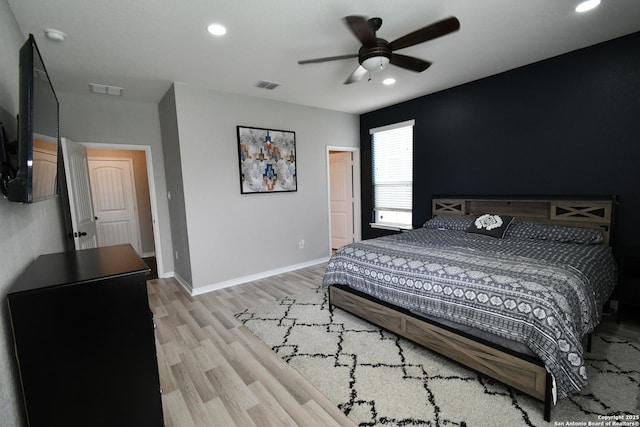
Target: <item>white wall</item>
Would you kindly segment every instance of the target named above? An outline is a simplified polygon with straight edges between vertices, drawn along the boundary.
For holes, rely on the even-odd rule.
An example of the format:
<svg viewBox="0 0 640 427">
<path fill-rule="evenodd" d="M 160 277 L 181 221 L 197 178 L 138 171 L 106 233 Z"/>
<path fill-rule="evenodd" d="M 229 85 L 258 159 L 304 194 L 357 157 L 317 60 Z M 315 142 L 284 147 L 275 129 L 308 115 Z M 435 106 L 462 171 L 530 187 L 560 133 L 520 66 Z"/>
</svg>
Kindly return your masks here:
<svg viewBox="0 0 640 427">
<path fill-rule="evenodd" d="M 165 173 L 167 185 L 167 197 L 170 193 L 169 208 L 174 261 L 174 272 L 177 279 L 188 288 L 192 282 L 188 235 L 186 221 L 181 160 L 174 86 L 172 86 L 159 103 L 158 107 L 161 123 L 161 130 L 165 164 Z"/>
<path fill-rule="evenodd" d="M 258 98 L 228 94 L 177 83 L 174 84 L 184 196 L 193 288 L 196 293 L 204 289 L 209 290 L 235 283 L 259 274 L 329 258 L 328 203 L 326 145 L 359 147 L 359 116 Z M 240 194 L 239 165 L 236 129 L 237 125 L 294 131 L 296 136 L 298 192 L 257 194 Z M 299 249 L 298 242 L 305 239 L 305 249 Z"/>
<path fill-rule="evenodd" d="M 21 395 L 15 369 L 15 363 L 6 296 L 11 285 L 25 268 L 40 254 L 64 251 L 63 228 L 60 198 L 51 199 L 30 205 L 11 203 L 0 196 L 0 386 L 0 425 L 4 427 L 21 425 L 24 421 L 22 412 Z M 16 139 L 16 115 L 18 111 L 19 60 L 18 51 L 27 38 L 20 30 L 6 0 L 0 0 L 0 69 L 0 119 L 6 126 L 11 140 Z"/>
<path fill-rule="evenodd" d="M 57 93 L 60 103 L 60 131 L 61 135 L 77 142 L 101 143 L 150 146 L 152 155 L 155 186 L 158 208 L 158 217 L 162 255 L 162 268 L 164 273 L 173 271 L 172 245 L 168 206 L 166 195 L 166 187 L 162 143 L 160 132 L 160 123 L 157 104 L 134 102 L 117 97 L 89 93 L 85 94 L 62 92 Z"/>
</svg>

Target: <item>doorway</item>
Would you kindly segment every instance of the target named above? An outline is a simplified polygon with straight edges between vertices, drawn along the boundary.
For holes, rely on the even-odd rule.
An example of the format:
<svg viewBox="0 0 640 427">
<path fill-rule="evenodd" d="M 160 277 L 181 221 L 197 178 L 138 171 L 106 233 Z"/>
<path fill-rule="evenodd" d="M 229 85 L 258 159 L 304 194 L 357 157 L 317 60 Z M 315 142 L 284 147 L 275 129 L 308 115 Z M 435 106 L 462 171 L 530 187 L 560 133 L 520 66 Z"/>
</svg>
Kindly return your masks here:
<svg viewBox="0 0 640 427">
<path fill-rule="evenodd" d="M 156 270 L 160 278 L 164 274 L 160 241 L 159 225 L 156 220 L 158 214 L 152 158 L 150 146 L 100 143 L 85 143 L 89 164 L 93 163 L 105 166 L 105 162 L 114 161 L 122 165 L 130 164 L 133 177 L 130 192 L 135 199 L 135 223 L 131 226 L 116 226 L 114 235 L 118 238 L 118 230 L 136 233 L 139 244 L 139 254 L 149 266 Z M 97 193 L 95 187 L 98 180 L 100 184 L 110 186 L 112 182 L 118 182 L 118 179 L 108 179 L 114 177 L 113 169 L 104 169 L 104 171 L 111 171 L 99 180 L 92 178 L 90 184 L 92 188 L 92 193 Z M 120 190 L 113 188 L 111 193 L 107 190 L 108 198 L 118 198 L 114 196 Z M 109 240 L 104 244 L 115 244 L 120 242 Z M 99 222 L 101 217 L 96 213 Z M 125 238 L 124 233 L 120 238 Z M 111 212 L 106 215 L 115 214 Z"/>
<path fill-rule="evenodd" d="M 342 246 L 352 242 L 361 240 L 360 199 L 360 182 L 359 149 L 352 147 L 327 146 L 328 188 L 329 229 L 330 253 Z"/>
</svg>

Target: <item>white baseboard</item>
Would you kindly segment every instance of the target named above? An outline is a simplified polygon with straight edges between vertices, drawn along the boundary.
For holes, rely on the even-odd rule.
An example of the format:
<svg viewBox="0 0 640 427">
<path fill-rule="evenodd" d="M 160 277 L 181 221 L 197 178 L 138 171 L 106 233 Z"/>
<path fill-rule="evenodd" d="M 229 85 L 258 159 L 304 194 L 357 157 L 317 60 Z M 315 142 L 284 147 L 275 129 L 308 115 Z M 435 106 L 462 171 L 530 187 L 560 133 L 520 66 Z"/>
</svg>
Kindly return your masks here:
<svg viewBox="0 0 640 427">
<path fill-rule="evenodd" d="M 179 275 L 177 274 L 173 274 L 173 276 L 178 282 L 190 295 L 194 295 L 192 286 Z"/>
<path fill-rule="evenodd" d="M 155 257 L 153 256 L 155 256 L 155 252 L 151 251 L 153 252 L 146 252 L 142 254 L 141 258 Z"/>
<path fill-rule="evenodd" d="M 168 278 L 175 277 L 175 273 L 172 271 L 166 272 L 162 272 L 158 271 L 158 274 L 159 278 Z"/>
<path fill-rule="evenodd" d="M 192 297 L 236 285 L 253 281 L 296 270 L 327 262 L 330 258 L 328 257 L 318 259 L 309 261 L 280 268 L 259 273 L 241 277 L 221 282 L 216 283 L 201 287 L 193 288 L 185 282 L 186 283 L 181 282 L 177 275 L 175 276 L 184 288 L 188 290 Z"/>
</svg>

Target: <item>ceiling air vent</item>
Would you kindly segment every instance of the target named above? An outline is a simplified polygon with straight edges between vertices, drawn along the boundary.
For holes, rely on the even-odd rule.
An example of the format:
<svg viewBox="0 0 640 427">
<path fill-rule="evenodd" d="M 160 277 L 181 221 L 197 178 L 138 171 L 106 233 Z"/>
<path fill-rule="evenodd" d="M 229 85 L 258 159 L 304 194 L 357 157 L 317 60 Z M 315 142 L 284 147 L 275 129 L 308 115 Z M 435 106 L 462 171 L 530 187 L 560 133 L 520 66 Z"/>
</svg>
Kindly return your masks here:
<svg viewBox="0 0 640 427">
<path fill-rule="evenodd" d="M 265 89 L 272 90 L 278 87 L 280 84 L 272 82 L 261 80 L 256 83 L 256 87 Z"/>
<path fill-rule="evenodd" d="M 106 85 L 101 84 L 89 83 L 89 88 L 91 93 L 102 94 L 116 96 L 121 96 L 124 88 L 114 86 Z"/>
</svg>

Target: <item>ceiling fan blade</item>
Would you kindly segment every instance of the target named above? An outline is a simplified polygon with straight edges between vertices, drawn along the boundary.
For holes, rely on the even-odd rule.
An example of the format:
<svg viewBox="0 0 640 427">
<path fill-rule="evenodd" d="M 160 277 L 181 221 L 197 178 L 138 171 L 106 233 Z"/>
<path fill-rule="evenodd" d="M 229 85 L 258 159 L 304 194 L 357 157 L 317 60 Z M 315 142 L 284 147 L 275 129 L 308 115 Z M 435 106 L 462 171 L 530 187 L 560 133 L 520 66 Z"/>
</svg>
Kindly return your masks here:
<svg viewBox="0 0 640 427">
<path fill-rule="evenodd" d="M 359 64 L 358 66 L 350 75 L 344 83 L 346 86 L 346 84 L 350 84 L 356 82 L 360 80 L 366 75 L 368 71 L 363 67 Z"/>
<path fill-rule="evenodd" d="M 348 16 L 343 19 L 351 31 L 365 47 L 372 47 L 376 46 L 376 38 L 375 33 L 365 18 L 361 16 Z"/>
<path fill-rule="evenodd" d="M 458 19 L 453 16 L 422 28 L 397 39 L 389 43 L 388 46 L 391 50 L 397 50 L 401 49 L 425 42 L 458 30 L 460 27 L 460 23 Z"/>
<path fill-rule="evenodd" d="M 417 72 L 421 72 L 427 69 L 432 63 L 421 59 L 409 56 L 393 53 L 390 62 L 392 64 L 409 70 Z"/>
<path fill-rule="evenodd" d="M 358 54 L 350 54 L 346 55 L 342 55 L 330 57 L 318 58 L 298 61 L 298 64 L 302 65 L 304 64 L 315 63 L 319 63 L 337 60 L 349 59 L 358 57 Z"/>
</svg>

